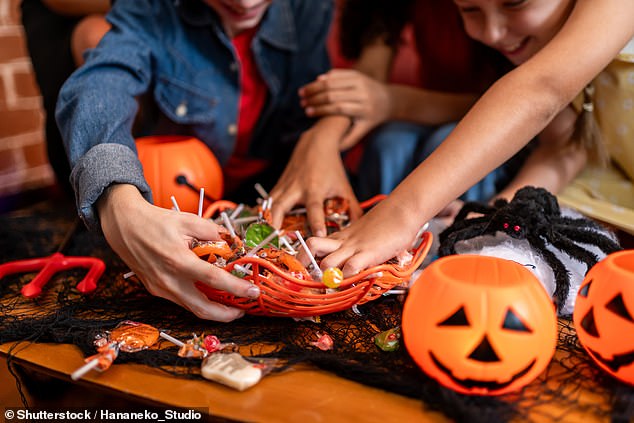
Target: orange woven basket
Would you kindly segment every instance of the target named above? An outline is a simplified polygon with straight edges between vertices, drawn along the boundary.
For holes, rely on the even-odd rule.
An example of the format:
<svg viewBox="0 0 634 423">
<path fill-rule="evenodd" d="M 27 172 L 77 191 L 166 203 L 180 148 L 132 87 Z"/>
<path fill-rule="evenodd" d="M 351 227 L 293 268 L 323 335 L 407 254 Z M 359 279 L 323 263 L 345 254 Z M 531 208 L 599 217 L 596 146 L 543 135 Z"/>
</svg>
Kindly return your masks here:
<svg viewBox="0 0 634 423">
<path fill-rule="evenodd" d="M 237 265 L 251 265 L 252 274 L 243 277 L 259 287 L 262 295 L 257 299 L 241 298 L 199 283 L 197 287 L 211 299 L 220 303 L 242 309 L 248 314 L 287 317 L 304 317 L 321 315 L 345 310 L 355 305 L 360 305 L 376 299 L 394 287 L 408 281 L 412 274 L 421 264 L 430 249 L 432 241 L 432 234 L 426 231 L 412 252 L 412 260 L 408 266 L 399 266 L 395 264 L 384 264 L 372 267 L 352 277 L 344 279 L 337 289 L 327 289 L 322 282 L 302 280 L 295 277 L 268 261 L 258 257 L 243 257 L 226 265 L 225 270 L 230 271 Z M 235 207 L 235 204 L 227 201 L 220 201 L 212 204 L 202 216 L 209 217 L 224 209 Z"/>
</svg>

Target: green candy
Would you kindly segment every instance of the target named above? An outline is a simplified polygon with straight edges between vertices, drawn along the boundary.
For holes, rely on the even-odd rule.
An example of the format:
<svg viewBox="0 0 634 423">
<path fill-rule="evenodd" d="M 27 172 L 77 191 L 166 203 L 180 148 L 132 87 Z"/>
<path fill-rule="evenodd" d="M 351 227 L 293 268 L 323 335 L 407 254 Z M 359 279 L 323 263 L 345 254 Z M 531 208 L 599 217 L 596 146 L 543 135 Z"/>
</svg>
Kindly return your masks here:
<svg viewBox="0 0 634 423">
<path fill-rule="evenodd" d="M 247 229 L 245 233 L 245 245 L 248 247 L 253 248 L 260 244 L 265 238 L 275 231 L 275 229 L 267 224 L 263 223 L 252 223 Z M 270 244 L 274 246 L 279 248 L 279 240 L 277 236 L 270 241 Z"/>
<path fill-rule="evenodd" d="M 388 352 L 392 352 L 398 350 L 400 344 L 399 341 L 401 334 L 400 326 L 384 331 L 380 333 L 375 336 L 374 341 L 375 345 L 384 351 Z"/>
</svg>

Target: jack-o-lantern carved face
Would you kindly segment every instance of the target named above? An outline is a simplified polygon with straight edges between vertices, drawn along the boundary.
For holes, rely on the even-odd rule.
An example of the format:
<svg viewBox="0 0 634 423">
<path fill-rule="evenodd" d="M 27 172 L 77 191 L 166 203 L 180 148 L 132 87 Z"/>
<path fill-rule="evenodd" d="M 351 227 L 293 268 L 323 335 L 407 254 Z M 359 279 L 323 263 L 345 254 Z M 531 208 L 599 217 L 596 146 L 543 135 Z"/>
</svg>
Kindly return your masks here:
<svg viewBox="0 0 634 423">
<path fill-rule="evenodd" d="M 629 384 L 634 384 L 634 250 L 627 250 L 612 254 L 594 266 L 586 276 L 577 295 L 573 318 L 579 340 L 589 354 L 600 367 L 615 377 Z"/>
<path fill-rule="evenodd" d="M 556 346 L 557 324 L 554 306 L 541 284 L 529 270 L 514 262 L 497 258 L 473 255 L 454 255 L 437 260 L 424 271 L 411 289 L 404 307 L 402 327 L 405 344 L 411 356 L 424 371 L 443 385 L 462 393 L 482 395 L 498 395 L 518 389 L 531 381 L 541 373 L 551 360 Z"/>
<path fill-rule="evenodd" d="M 195 213 L 198 209 L 200 196 L 198 190 L 204 187 L 206 196 L 213 199 L 218 199 L 222 197 L 223 189 L 223 178 L 222 169 L 214 154 L 203 142 L 195 138 L 183 136 L 151 136 L 137 139 L 136 143 L 139 159 L 142 164 L 145 178 L 151 188 L 154 204 L 164 208 L 173 208 L 171 199 L 173 195 L 182 211 Z"/>
</svg>

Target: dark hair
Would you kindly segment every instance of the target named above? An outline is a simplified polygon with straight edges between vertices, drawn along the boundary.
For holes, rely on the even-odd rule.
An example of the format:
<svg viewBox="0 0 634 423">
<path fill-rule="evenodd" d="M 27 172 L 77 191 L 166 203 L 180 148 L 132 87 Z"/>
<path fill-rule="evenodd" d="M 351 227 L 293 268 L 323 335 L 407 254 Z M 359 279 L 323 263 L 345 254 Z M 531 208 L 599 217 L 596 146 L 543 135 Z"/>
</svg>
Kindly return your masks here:
<svg viewBox="0 0 634 423">
<path fill-rule="evenodd" d="M 607 164 L 608 160 L 608 154 L 602 139 L 598 124 L 594 115 L 594 103 L 593 99 L 594 91 L 594 87 L 591 83 L 583 89 L 583 103 L 582 108 L 575 123 L 574 133 L 571 139 L 571 143 L 585 149 L 588 153 L 589 160 L 593 163 L 603 166 Z"/>
<path fill-rule="evenodd" d="M 380 38 L 390 47 L 396 48 L 401 40 L 401 33 L 408 20 L 414 0 L 342 0 L 340 20 L 340 43 L 343 56 L 351 60 L 358 59 L 364 47 Z"/>
</svg>

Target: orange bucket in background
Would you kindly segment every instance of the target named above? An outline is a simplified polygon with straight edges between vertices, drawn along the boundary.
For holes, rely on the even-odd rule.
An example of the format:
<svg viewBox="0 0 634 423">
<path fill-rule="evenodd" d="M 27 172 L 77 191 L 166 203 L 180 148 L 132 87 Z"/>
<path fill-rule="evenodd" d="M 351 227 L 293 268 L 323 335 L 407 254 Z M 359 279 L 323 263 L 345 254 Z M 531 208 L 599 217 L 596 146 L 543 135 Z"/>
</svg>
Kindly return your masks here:
<svg viewBox="0 0 634 423">
<path fill-rule="evenodd" d="M 154 204 L 164 208 L 172 208 L 171 196 L 175 197 L 181 211 L 196 213 L 198 209 L 200 188 L 204 188 L 206 198 L 218 199 L 222 197 L 224 188 L 222 169 L 218 161 L 207 145 L 197 138 L 185 136 L 168 135 L 170 136 L 149 136 L 136 139 L 136 145 L 139 159 L 142 164 L 145 178 L 151 188 Z"/>
</svg>

